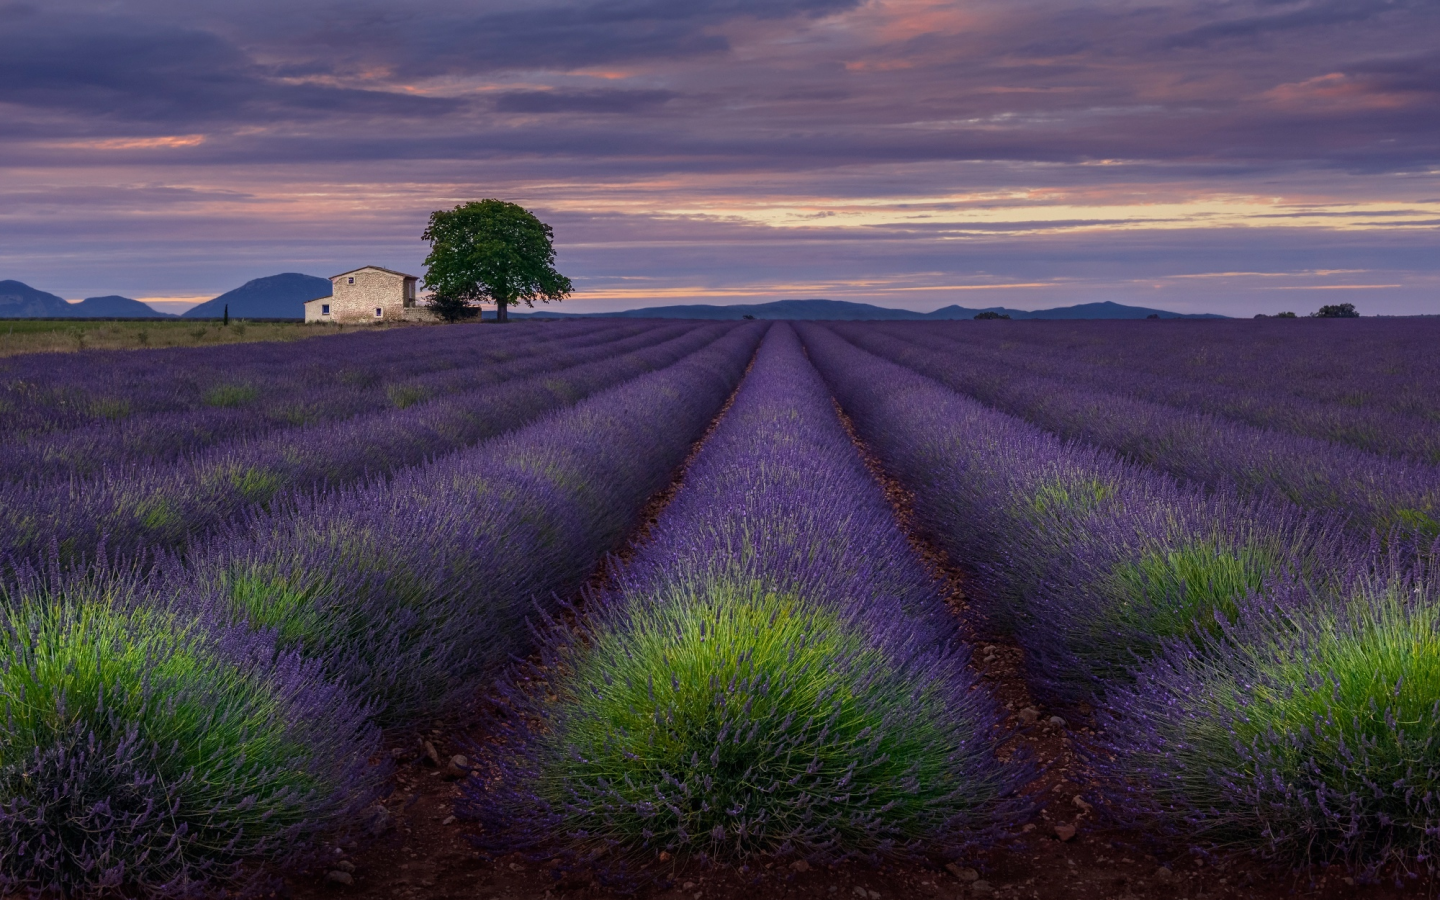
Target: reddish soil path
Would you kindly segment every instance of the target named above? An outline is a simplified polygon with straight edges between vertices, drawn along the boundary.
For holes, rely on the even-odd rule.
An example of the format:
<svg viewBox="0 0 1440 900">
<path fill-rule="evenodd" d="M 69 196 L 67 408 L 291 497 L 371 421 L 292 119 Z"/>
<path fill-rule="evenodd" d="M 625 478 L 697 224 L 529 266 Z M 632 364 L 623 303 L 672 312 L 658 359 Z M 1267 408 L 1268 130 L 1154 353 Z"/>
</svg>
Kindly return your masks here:
<svg viewBox="0 0 1440 900">
<path fill-rule="evenodd" d="M 640 891 L 644 900 L 701 900 L 787 898 L 818 900 L 910 898 L 1034 898 L 1038 900 L 1149 900 L 1242 898 L 1328 900 L 1356 897 L 1372 900 L 1433 895 L 1433 890 L 1357 886 L 1338 868 L 1309 878 L 1271 873 L 1247 857 L 1213 859 L 1202 864 L 1180 848 L 1165 850 L 1147 846 L 1142 834 L 1104 828 L 1096 812 L 1074 798 L 1084 793 L 1088 782 L 1073 747 L 1090 732 L 1086 723 L 1048 724 L 1050 713 L 1034 705 L 1022 676 L 1022 654 L 1017 645 L 987 633 L 983 617 L 965 595 L 966 576 L 916 527 L 912 499 L 856 438 L 856 445 L 886 492 L 917 550 L 948 589 L 948 601 L 975 644 L 974 667 L 1012 713 L 1010 724 L 1021 729 L 1006 753 L 1023 748 L 1047 768 L 1027 789 L 1046 803 L 1030 827 L 1011 844 L 978 855 L 967 867 L 913 864 L 875 868 L 853 862 L 831 867 L 762 866 L 750 871 L 711 869 L 674 872 L 673 887 Z M 585 881 L 557 881 L 546 868 L 518 857 L 483 860 L 465 839 L 467 824 L 454 818 L 453 805 L 460 788 L 444 765 L 470 743 L 487 739 L 481 729 L 439 720 L 426 733 L 396 740 L 390 749 L 398 762 L 392 795 L 386 800 L 392 826 L 369 843 L 332 849 L 335 864 L 287 876 L 279 895 L 306 900 L 397 898 L 493 898 L 497 900 L 610 897 L 615 894 Z M 674 482 L 651 501 L 628 547 L 639 547 L 683 479 L 683 473 L 704 442 L 702 437 Z M 591 588 L 604 585 L 604 567 L 592 578 Z M 707 431 L 706 438 L 729 407 L 729 401 Z"/>
</svg>

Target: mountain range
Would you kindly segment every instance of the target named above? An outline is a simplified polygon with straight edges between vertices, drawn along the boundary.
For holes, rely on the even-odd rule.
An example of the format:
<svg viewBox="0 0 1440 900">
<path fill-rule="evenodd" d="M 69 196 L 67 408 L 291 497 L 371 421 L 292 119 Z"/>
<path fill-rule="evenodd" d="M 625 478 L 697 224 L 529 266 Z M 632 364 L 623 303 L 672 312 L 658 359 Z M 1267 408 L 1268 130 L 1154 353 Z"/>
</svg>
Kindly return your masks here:
<svg viewBox="0 0 1440 900">
<path fill-rule="evenodd" d="M 331 283 L 328 279 L 296 273 L 283 273 L 278 275 L 255 279 L 233 290 L 200 304 L 184 313 L 183 318 L 222 318 L 228 305 L 230 316 L 237 318 L 304 318 L 303 302 L 331 294 Z M 177 318 L 171 314 L 158 311 L 141 301 L 114 295 L 90 298 L 74 303 L 14 280 L 0 281 L 0 318 Z"/>
<path fill-rule="evenodd" d="M 547 309 L 519 315 L 539 317 L 601 316 L 635 318 L 740 319 L 749 316 L 759 319 L 839 320 L 966 320 L 984 312 L 1007 315 L 1012 319 L 1145 319 L 1153 315 L 1163 319 L 1222 319 L 1227 317 L 1214 314 L 1182 314 L 1161 310 L 1123 305 L 1108 301 L 1042 310 L 1030 311 L 998 307 L 975 309 L 952 305 L 926 313 L 853 302 L 821 299 L 775 301 L 761 304 L 720 306 L 714 305 L 680 305 L 639 309 L 608 313 L 561 313 Z"/>
<path fill-rule="evenodd" d="M 58 296 L 38 290 L 18 281 L 0 281 L 0 318 L 86 318 L 103 317 L 126 318 L 173 318 L 168 314 L 160 312 L 139 301 L 115 295 L 89 298 L 73 304 Z"/>
<path fill-rule="evenodd" d="M 1227 317 L 1210 314 L 1186 314 L 1118 304 L 1110 301 L 1033 311 L 996 307 L 974 309 L 953 305 L 925 313 L 861 303 L 823 299 L 800 299 L 741 305 L 676 305 L 603 313 L 569 313 L 550 308 L 511 315 L 547 318 L 595 316 L 632 318 L 739 319 L 749 316 L 758 319 L 841 320 L 965 320 L 985 312 L 1021 319 L 1142 319 L 1152 316 L 1164 319 L 1218 319 Z M 234 318 L 303 318 L 303 302 L 332 294 L 330 280 L 295 272 L 255 279 L 184 312 L 184 319 L 220 319 L 227 307 Z M 134 318 L 174 318 L 141 302 L 120 296 L 94 297 L 74 304 L 14 280 L 0 282 L 0 318 L 74 318 L 97 317 Z"/>
</svg>

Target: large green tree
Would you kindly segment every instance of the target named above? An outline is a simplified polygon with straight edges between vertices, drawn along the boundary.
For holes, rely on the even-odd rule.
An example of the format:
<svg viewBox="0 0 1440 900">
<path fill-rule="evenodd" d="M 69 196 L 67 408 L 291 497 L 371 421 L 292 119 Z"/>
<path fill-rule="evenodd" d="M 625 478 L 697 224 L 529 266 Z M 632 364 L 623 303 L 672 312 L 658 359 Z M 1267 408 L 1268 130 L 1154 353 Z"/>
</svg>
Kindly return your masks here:
<svg viewBox="0 0 1440 900">
<path fill-rule="evenodd" d="M 520 205 L 494 199 L 484 199 L 433 212 L 423 236 L 432 248 L 424 263 L 426 267 L 425 285 L 438 295 L 457 300 L 497 303 L 497 321 L 507 321 L 507 306 L 521 302 L 532 307 L 535 300 L 558 301 L 572 294 L 572 282 L 554 268 L 553 230 Z"/>
</svg>

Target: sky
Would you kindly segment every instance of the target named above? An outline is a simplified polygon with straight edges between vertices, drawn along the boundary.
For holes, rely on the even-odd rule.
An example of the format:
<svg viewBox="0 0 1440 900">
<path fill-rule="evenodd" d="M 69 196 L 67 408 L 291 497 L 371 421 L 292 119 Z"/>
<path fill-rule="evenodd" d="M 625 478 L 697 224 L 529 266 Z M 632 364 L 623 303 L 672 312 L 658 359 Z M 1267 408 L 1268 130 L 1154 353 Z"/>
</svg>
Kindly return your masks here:
<svg viewBox="0 0 1440 900">
<path fill-rule="evenodd" d="M 1180 311 L 1251 315 L 1351 301 L 1365 314 L 1440 313 L 1440 4 L 1432 0 L 472 0 L 34 0 L 0 0 L 0 274 L 70 299 L 120 293 L 174 312 L 260 276 L 290 271 L 326 276 L 371 263 L 422 275 L 429 212 L 489 196 L 524 204 L 555 229 L 559 268 L 577 287 L 563 309 L 597 311 L 688 302 L 737 303 L 820 296 L 928 311 L 949 304 L 1035 309 L 1106 300 Z"/>
</svg>

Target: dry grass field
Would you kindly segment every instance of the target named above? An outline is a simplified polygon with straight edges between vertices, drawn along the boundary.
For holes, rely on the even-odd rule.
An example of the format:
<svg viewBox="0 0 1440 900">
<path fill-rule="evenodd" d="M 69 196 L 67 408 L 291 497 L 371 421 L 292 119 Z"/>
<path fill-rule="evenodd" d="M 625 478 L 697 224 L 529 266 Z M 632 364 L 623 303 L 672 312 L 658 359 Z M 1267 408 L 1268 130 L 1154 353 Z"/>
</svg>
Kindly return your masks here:
<svg viewBox="0 0 1440 900">
<path fill-rule="evenodd" d="M 233 318 L 227 327 L 213 320 L 68 320 L 16 319 L 0 321 L 0 356 L 39 352 L 71 352 L 89 349 L 131 349 L 222 344 L 261 341 L 288 341 L 343 332 L 347 327 L 324 324 L 307 325 L 299 322 L 250 322 Z M 404 326 L 370 326 L 366 329 Z"/>
</svg>

